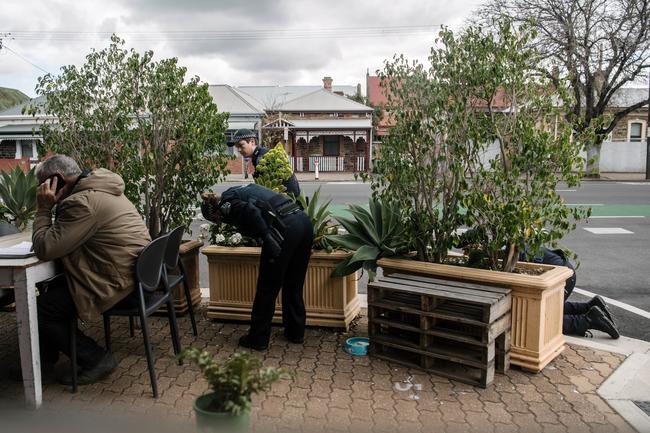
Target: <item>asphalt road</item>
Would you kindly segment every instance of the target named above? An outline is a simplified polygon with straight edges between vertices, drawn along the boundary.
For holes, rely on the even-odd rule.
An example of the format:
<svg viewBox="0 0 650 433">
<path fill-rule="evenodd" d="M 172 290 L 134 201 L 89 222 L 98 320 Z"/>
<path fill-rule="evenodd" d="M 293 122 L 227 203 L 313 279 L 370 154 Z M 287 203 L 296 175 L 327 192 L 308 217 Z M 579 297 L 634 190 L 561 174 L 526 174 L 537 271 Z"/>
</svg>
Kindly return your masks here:
<svg viewBox="0 0 650 433">
<path fill-rule="evenodd" d="M 558 187 L 558 191 L 565 199 L 566 203 L 574 205 L 592 205 L 592 217 L 586 222 L 580 223 L 575 231 L 566 236 L 560 245 L 575 252 L 580 263 L 577 273 L 577 287 L 633 306 L 650 313 L 650 182 L 620 182 L 586 181 L 578 188 Z M 331 198 L 336 213 L 342 212 L 346 203 L 366 203 L 370 195 L 369 185 L 355 182 L 302 182 L 301 186 L 306 195 L 310 196 L 320 186 L 322 196 Z M 611 306 L 612 310 L 622 335 L 650 341 L 650 320 L 621 308 Z M 201 287 L 208 287 L 207 263 L 202 256 L 201 271 Z M 585 229 L 599 230 L 604 229 L 614 229 L 622 233 L 604 234 L 593 233 Z M 214 187 L 217 192 L 237 184 L 228 182 Z M 571 298 L 577 300 L 587 300 L 588 298 L 576 293 Z M 192 228 L 197 234 L 200 221 L 195 221 Z M 359 289 L 365 291 L 365 277 Z"/>
</svg>

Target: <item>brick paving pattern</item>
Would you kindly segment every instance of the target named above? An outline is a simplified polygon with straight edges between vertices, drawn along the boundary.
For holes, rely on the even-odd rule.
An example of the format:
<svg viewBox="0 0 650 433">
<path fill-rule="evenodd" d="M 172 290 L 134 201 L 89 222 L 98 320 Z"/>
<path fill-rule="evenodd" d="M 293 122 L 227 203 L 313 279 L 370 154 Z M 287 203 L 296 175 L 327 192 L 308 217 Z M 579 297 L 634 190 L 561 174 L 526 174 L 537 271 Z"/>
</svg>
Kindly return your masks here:
<svg viewBox="0 0 650 433">
<path fill-rule="evenodd" d="M 349 356 L 340 349 L 349 335 L 324 329 L 308 329 L 304 346 L 289 344 L 281 338 L 281 328 L 274 328 L 270 350 L 260 355 L 266 365 L 286 367 L 295 373 L 295 378 L 279 381 L 268 393 L 255 397 L 251 420 L 254 431 L 267 431 L 416 432 L 420 431 L 479 432 L 589 432 L 634 431 L 596 393 L 597 388 L 622 362 L 624 356 L 571 346 L 540 374 L 531 374 L 514 368 L 506 375 L 497 375 L 492 386 L 485 390 L 376 359 Z M 190 428 L 194 425 L 193 400 L 207 391 L 207 384 L 194 366 L 178 366 L 173 359 L 166 317 L 154 317 L 151 322 L 156 370 L 160 395 L 158 401 L 152 398 L 140 332 L 130 339 L 126 320 L 116 320 L 112 330 L 114 355 L 120 366 L 111 376 L 99 383 L 82 387 L 74 396 L 65 386 L 54 383 L 44 384 L 43 397 L 45 411 L 71 407 L 77 410 L 99 410 L 123 413 L 164 415 Z M 223 323 L 208 320 L 203 309 L 198 312 L 199 336 L 193 337 L 187 316 L 179 318 L 182 347 L 193 346 L 210 350 L 219 359 L 224 359 L 237 350 L 237 339 L 248 330 L 245 324 Z M 15 318 L 13 314 L 1 313 L 0 322 L 0 404 L 17 404 L 23 400 L 22 385 L 9 378 L 8 368 L 18 357 Z M 87 333 L 103 343 L 103 327 L 99 321 L 87 325 Z M 352 328 L 351 335 L 367 335 L 365 312 Z"/>
</svg>

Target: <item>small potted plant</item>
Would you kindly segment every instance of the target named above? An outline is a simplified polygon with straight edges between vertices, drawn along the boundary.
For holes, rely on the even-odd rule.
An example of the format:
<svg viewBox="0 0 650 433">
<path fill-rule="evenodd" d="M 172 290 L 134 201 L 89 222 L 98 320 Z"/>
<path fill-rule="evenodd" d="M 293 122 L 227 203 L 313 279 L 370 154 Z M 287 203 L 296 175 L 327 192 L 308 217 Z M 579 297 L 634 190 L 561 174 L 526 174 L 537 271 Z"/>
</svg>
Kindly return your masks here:
<svg viewBox="0 0 650 433">
<path fill-rule="evenodd" d="M 250 422 L 251 401 L 253 395 L 270 389 L 272 384 L 282 378 L 288 378 L 292 376 L 285 368 L 263 367 L 261 361 L 249 352 L 237 352 L 221 363 L 216 362 L 210 353 L 194 347 L 188 347 L 179 356 L 184 359 L 197 364 L 209 384 L 211 391 L 197 398 L 193 406 L 197 416 L 197 423 L 201 431 L 219 431 L 223 429 L 244 431 L 248 429 Z"/>
</svg>

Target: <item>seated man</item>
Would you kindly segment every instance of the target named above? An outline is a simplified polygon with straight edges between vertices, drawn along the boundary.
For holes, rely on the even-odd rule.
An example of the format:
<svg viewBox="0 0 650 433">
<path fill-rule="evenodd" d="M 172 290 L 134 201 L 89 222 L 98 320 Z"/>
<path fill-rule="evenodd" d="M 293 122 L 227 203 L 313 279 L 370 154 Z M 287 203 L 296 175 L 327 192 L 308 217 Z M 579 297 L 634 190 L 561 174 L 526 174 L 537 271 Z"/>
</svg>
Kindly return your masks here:
<svg viewBox="0 0 650 433">
<path fill-rule="evenodd" d="M 139 253 L 150 240 L 147 228 L 133 204 L 124 195 L 124 183 L 121 177 L 106 169 L 86 170 L 82 171 L 73 159 L 64 155 L 54 155 L 38 165 L 36 174 L 40 184 L 37 191 L 37 211 L 33 225 L 33 249 L 40 260 L 61 260 L 65 278 L 60 278 L 38 297 L 37 304 L 41 357 L 44 365 L 56 363 L 60 352 L 70 355 L 69 324 L 71 319 L 77 315 L 82 321 L 92 320 L 134 292 L 135 285 L 134 266 Z M 92 383 L 107 375 L 117 366 L 110 352 L 106 352 L 93 340 L 77 330 L 77 359 L 80 370 L 78 377 L 78 384 Z M 60 378 L 63 384 L 71 384 L 71 376 Z M 55 218 L 52 222 L 52 208 L 56 205 Z"/>
</svg>

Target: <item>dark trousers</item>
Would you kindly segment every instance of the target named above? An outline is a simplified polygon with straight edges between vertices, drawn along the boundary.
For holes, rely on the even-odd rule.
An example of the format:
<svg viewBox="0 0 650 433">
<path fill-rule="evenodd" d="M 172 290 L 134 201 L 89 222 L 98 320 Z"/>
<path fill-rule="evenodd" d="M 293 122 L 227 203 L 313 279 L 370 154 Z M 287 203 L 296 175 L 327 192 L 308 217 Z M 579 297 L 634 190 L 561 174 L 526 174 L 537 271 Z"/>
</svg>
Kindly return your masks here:
<svg viewBox="0 0 650 433">
<path fill-rule="evenodd" d="M 70 321 L 77 316 L 77 311 L 64 278 L 60 278 L 55 284 L 50 284 L 45 292 L 40 294 L 37 299 L 37 310 L 41 358 L 43 363 L 56 363 L 60 351 L 70 357 Z M 78 365 L 82 368 L 90 368 L 96 365 L 103 357 L 104 351 L 96 342 L 77 329 L 77 357 Z"/>
<path fill-rule="evenodd" d="M 563 334 L 570 335 L 584 336 L 589 327 L 589 323 L 586 317 L 586 314 L 590 308 L 588 303 L 584 302 L 573 302 L 565 301 L 564 305 L 563 326 Z"/>
<path fill-rule="evenodd" d="M 260 261 L 260 266 L 255 297 L 252 310 L 250 336 L 256 343 L 267 344 L 270 337 L 272 320 L 274 315 L 276 298 L 282 288 L 282 321 L 287 335 L 293 338 L 300 338 L 304 336 L 306 317 L 303 294 L 303 288 L 313 241 L 313 230 L 309 217 L 303 212 L 299 212 L 287 216 L 282 219 L 287 228 L 282 232 L 284 239 L 281 253 L 277 258 L 272 258 L 267 248 L 263 245 Z"/>
</svg>

